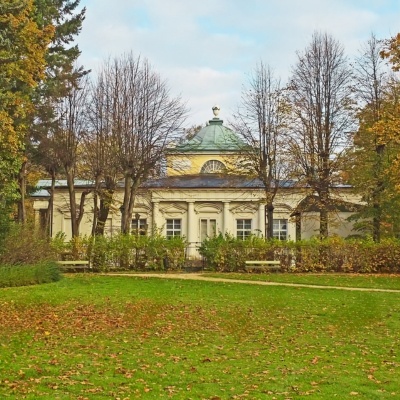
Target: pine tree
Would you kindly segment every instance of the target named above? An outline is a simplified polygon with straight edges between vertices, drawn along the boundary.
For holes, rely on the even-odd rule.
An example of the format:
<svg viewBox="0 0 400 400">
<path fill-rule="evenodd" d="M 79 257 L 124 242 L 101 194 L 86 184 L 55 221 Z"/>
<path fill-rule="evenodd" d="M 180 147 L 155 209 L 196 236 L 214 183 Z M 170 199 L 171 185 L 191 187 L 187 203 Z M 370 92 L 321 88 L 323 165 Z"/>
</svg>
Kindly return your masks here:
<svg viewBox="0 0 400 400">
<path fill-rule="evenodd" d="M 29 135 L 25 138 L 27 152 L 26 157 L 19 174 L 19 187 L 21 198 L 19 205 L 18 219 L 22 222 L 26 219 L 25 205 L 26 179 L 27 171 L 32 161 L 40 165 L 52 179 L 53 183 L 60 168 L 56 148 L 57 144 L 52 133 L 57 128 L 58 120 L 56 110 L 57 104 L 76 86 L 79 79 L 88 72 L 81 67 L 77 69 L 76 65 L 80 52 L 78 46 L 72 44 L 76 37 L 81 31 L 86 9 L 77 10 L 80 1 L 58 0 L 34 0 L 34 16 L 38 26 L 44 29 L 49 26 L 54 26 L 54 35 L 45 55 L 46 65 L 45 75 L 34 94 L 35 114 L 30 125 Z M 52 207 L 53 196 L 51 191 L 49 211 Z M 30 139 L 34 137 L 34 147 Z"/>
</svg>

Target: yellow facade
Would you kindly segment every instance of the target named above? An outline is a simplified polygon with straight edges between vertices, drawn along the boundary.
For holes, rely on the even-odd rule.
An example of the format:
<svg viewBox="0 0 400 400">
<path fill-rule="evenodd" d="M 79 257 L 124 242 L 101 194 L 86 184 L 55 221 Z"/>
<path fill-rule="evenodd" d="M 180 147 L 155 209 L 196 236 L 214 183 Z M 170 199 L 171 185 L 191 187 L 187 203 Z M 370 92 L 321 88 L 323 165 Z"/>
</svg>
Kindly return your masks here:
<svg viewBox="0 0 400 400">
<path fill-rule="evenodd" d="M 227 171 L 231 171 L 236 168 L 239 157 L 236 153 L 232 153 L 230 154 L 169 154 L 167 157 L 167 175 L 170 176 L 189 175 L 200 174 L 203 166 L 209 161 L 214 160 L 218 161 L 224 164 Z"/>
</svg>

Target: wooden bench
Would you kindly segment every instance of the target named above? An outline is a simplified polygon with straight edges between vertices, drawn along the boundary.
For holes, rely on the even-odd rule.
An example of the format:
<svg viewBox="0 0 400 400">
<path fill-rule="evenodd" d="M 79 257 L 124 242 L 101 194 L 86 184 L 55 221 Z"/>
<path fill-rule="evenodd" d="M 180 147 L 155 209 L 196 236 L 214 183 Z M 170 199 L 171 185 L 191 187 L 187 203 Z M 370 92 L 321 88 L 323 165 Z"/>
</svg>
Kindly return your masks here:
<svg viewBox="0 0 400 400">
<path fill-rule="evenodd" d="M 70 269 L 79 270 L 83 269 L 84 272 L 86 272 L 86 269 L 89 265 L 89 261 L 85 260 L 61 260 L 63 261 L 58 261 L 58 263 L 62 269 L 66 269 L 64 270 Z"/>
<path fill-rule="evenodd" d="M 280 262 L 281 261 L 272 260 L 274 261 L 245 261 L 245 268 L 247 271 L 258 270 L 264 270 L 277 271 L 281 269 Z"/>
</svg>

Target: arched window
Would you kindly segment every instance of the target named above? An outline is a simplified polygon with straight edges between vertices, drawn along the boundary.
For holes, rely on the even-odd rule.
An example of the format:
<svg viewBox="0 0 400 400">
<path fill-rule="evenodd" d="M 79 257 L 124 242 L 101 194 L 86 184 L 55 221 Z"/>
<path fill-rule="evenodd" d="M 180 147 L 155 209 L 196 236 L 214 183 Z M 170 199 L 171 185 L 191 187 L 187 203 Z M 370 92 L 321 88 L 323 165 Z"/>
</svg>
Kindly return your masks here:
<svg viewBox="0 0 400 400">
<path fill-rule="evenodd" d="M 201 173 L 217 173 L 222 172 L 225 170 L 225 166 L 221 161 L 217 160 L 210 160 L 206 162 L 205 162 L 201 169 Z"/>
</svg>

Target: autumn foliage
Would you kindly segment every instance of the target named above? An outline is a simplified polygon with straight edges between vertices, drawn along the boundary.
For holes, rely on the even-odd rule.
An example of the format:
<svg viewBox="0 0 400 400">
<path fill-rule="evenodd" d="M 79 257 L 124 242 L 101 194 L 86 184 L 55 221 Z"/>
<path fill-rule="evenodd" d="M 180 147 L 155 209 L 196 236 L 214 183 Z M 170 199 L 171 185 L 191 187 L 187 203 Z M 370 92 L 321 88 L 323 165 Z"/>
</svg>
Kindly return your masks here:
<svg viewBox="0 0 400 400">
<path fill-rule="evenodd" d="M 44 76 L 45 64 L 45 53 L 48 45 L 54 33 L 54 27 L 50 25 L 39 28 L 32 17 L 34 10 L 33 1 L 29 0 L 15 4 L 11 1 L 1 5 L 0 22 L 1 41 L 0 46 L 1 73 L 0 80 L 0 198 L 12 198 L 13 175 L 17 172 L 22 161 L 22 153 L 24 136 L 28 127 L 28 118 L 33 109 L 30 95 L 33 89 Z"/>
<path fill-rule="evenodd" d="M 149 236 L 120 234 L 109 237 L 102 236 L 88 237 L 74 237 L 68 242 L 64 242 L 62 237 L 55 238 L 52 242 L 52 248 L 60 255 L 67 253 L 72 260 L 90 260 L 91 266 L 91 270 L 96 272 L 129 270 L 140 271 L 144 270 L 148 271 L 179 270 L 184 266 L 185 258 L 185 248 L 186 244 L 184 239 L 179 237 L 170 239 L 158 234 Z"/>
<path fill-rule="evenodd" d="M 244 241 L 228 235 L 205 239 L 200 249 L 200 253 L 206 258 L 206 266 L 216 271 L 227 272 L 245 271 L 245 260 L 280 260 L 282 271 L 295 273 L 304 272 L 387 273 L 400 273 L 400 241 L 395 239 L 382 240 L 381 243 L 376 243 L 371 240 L 359 239 L 347 240 L 337 237 L 328 238 L 324 240 L 316 239 L 293 242 L 267 241 L 262 238 L 251 237 Z"/>
</svg>

